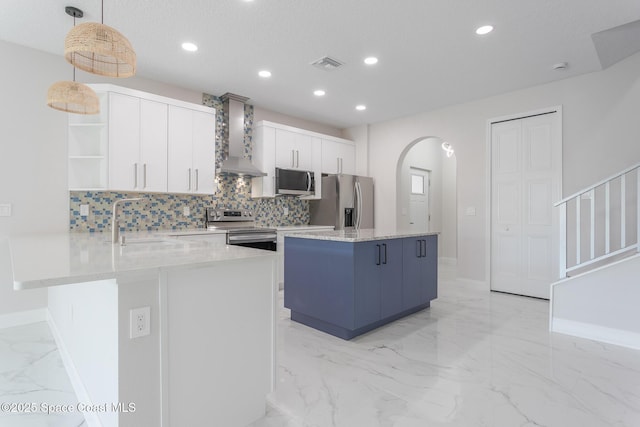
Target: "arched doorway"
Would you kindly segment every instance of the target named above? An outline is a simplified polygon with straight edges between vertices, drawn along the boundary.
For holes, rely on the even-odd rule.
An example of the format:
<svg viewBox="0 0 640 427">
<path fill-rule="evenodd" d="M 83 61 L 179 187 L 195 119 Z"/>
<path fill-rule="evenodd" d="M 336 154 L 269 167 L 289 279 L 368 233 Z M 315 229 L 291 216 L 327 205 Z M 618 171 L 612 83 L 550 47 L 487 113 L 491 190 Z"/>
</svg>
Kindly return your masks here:
<svg viewBox="0 0 640 427">
<path fill-rule="evenodd" d="M 439 256 L 443 261 L 454 264 L 457 259 L 457 219 L 456 158 L 454 153 L 448 153 L 442 148 L 445 142 L 442 138 L 434 136 L 426 136 L 417 139 L 408 144 L 401 154 L 397 164 L 396 175 L 396 227 L 400 230 L 420 232 L 439 232 Z"/>
</svg>

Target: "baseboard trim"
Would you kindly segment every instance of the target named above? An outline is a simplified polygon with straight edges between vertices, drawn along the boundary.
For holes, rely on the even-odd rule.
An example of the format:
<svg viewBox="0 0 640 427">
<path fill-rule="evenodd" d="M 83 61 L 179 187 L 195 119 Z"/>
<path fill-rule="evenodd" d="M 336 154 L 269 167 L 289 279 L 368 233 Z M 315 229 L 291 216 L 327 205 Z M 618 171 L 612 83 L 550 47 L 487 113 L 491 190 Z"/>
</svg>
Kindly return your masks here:
<svg viewBox="0 0 640 427">
<path fill-rule="evenodd" d="M 611 344 L 630 348 L 640 350 L 640 334 L 632 332 L 581 322 L 559 318 L 554 318 L 551 324 L 551 331 L 564 334 Z"/>
<path fill-rule="evenodd" d="M 0 315 L 0 329 L 8 328 L 18 326 L 47 321 L 47 309 L 45 308 L 28 310 Z"/>
<path fill-rule="evenodd" d="M 484 281 L 470 279 L 458 277 L 455 280 L 462 283 L 476 286 L 481 287 L 486 290 L 490 290 L 488 283 Z"/>
<path fill-rule="evenodd" d="M 73 388 L 75 392 L 79 402 L 92 406 L 93 403 L 84 385 L 69 353 L 65 345 L 55 322 L 48 309 L 45 309 L 46 315 L 46 319 L 48 322 L 54 338 L 56 342 L 57 347 Z M 103 426 L 96 412 L 82 412 L 89 427 L 103 427 Z"/>
</svg>

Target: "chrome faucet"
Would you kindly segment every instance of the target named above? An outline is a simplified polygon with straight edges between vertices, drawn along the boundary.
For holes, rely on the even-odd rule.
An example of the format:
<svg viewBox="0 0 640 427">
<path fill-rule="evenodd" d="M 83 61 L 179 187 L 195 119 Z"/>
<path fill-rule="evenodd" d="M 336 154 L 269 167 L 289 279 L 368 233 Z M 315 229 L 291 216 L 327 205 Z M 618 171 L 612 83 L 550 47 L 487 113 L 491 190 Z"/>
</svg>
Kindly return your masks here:
<svg viewBox="0 0 640 427">
<path fill-rule="evenodd" d="M 118 204 L 127 202 L 138 201 L 143 200 L 143 198 L 126 198 L 124 199 L 120 199 L 113 203 L 112 218 L 111 224 L 112 232 L 112 243 L 119 243 L 119 222 L 117 218 L 117 210 Z"/>
</svg>

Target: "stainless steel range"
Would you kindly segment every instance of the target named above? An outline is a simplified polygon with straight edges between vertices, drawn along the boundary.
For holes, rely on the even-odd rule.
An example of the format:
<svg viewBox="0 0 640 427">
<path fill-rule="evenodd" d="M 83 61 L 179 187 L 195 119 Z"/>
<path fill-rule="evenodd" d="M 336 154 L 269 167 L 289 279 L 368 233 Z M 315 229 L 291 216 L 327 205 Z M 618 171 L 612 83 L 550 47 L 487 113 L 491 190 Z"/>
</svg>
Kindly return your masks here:
<svg viewBox="0 0 640 427">
<path fill-rule="evenodd" d="M 228 209 L 206 208 L 206 225 L 209 230 L 226 230 L 226 241 L 228 245 L 235 245 L 267 250 L 276 251 L 277 245 L 277 233 L 275 229 L 258 227 L 255 225 L 253 213 L 247 210 L 234 210 Z"/>
</svg>

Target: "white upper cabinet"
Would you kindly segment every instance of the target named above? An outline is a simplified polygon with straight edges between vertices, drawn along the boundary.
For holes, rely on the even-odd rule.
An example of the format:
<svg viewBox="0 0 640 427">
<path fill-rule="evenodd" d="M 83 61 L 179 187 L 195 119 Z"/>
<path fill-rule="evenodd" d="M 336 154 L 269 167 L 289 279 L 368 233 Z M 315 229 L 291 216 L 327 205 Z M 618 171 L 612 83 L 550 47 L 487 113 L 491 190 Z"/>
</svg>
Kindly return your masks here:
<svg viewBox="0 0 640 427">
<path fill-rule="evenodd" d="M 175 106 L 169 106 L 168 141 L 168 192 L 207 194 L 213 194 L 215 190 L 215 116 L 211 113 L 203 112 Z"/>
<path fill-rule="evenodd" d="M 282 129 L 276 129 L 276 167 L 287 169 L 312 170 L 313 166 L 312 161 L 312 139 L 309 135 Z"/>
<path fill-rule="evenodd" d="M 167 157 L 167 105 L 160 103 L 118 93 L 109 93 L 109 188 L 113 190 L 130 191 L 145 191 L 158 192 L 167 191 L 167 177 L 166 173 Z"/>
<path fill-rule="evenodd" d="M 321 167 L 322 173 L 331 174 L 346 174 L 355 175 L 355 145 L 349 142 L 342 142 L 335 140 L 322 139 L 322 165 Z"/>
<path fill-rule="evenodd" d="M 115 190 L 122 191 L 175 192 L 212 194 L 215 189 L 214 179 L 215 169 L 215 109 L 108 84 L 91 85 L 101 99 L 101 114 L 90 116 L 69 115 L 69 189 L 74 190 Z"/>
<path fill-rule="evenodd" d="M 256 167 L 267 173 L 266 177 L 252 178 L 252 197 L 275 197 L 275 168 L 306 170 L 313 172 L 315 181 L 315 195 L 303 197 L 307 199 L 319 199 L 321 195 L 321 179 L 322 173 L 340 173 L 338 167 L 346 174 L 355 174 L 355 147 L 351 142 L 334 137 L 271 122 L 262 121 L 255 124 L 252 161 Z M 333 170 L 324 171 L 325 141 L 334 145 L 327 144 L 327 158 L 331 157 L 332 163 L 327 160 L 327 165 L 333 164 Z"/>
</svg>

